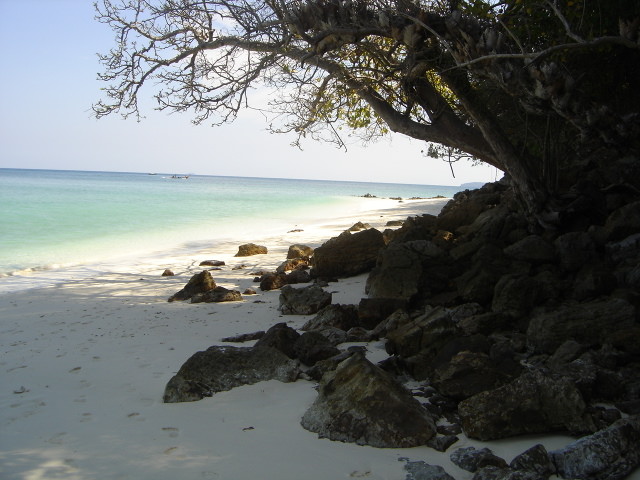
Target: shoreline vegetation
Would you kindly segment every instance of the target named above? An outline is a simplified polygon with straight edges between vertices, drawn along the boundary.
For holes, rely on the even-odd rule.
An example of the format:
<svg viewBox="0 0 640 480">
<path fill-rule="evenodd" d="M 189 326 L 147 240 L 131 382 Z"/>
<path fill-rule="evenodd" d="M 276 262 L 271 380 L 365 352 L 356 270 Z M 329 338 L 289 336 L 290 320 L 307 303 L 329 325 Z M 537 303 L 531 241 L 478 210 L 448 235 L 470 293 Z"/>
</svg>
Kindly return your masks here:
<svg viewBox="0 0 640 480">
<path fill-rule="evenodd" d="M 289 232 L 278 237 L 241 239 L 232 247 L 185 257 L 167 258 L 163 262 L 95 276 L 50 287 L 0 295 L 0 306 L 3 379 L 0 459 L 4 477 L 10 480 L 34 477 L 76 479 L 121 478 L 161 480 L 179 478 L 235 479 L 264 478 L 325 480 L 329 478 L 418 479 L 426 478 L 470 480 L 478 475 L 521 475 L 540 468 L 544 479 L 553 473 L 568 479 L 571 456 L 585 453 L 573 447 L 578 437 L 612 429 L 618 419 L 607 406 L 600 413 L 565 403 L 581 394 L 545 384 L 546 376 L 523 383 L 544 392 L 548 387 L 561 400 L 532 407 L 533 417 L 506 422 L 515 429 L 504 438 L 496 434 L 490 421 L 485 429 L 466 422 L 462 406 L 473 409 L 466 387 L 510 385 L 501 375 L 527 379 L 508 365 L 497 373 L 492 356 L 484 353 L 486 342 L 502 352 L 499 358 L 523 354 L 516 342 L 522 335 L 505 330 L 502 320 L 475 301 L 443 310 L 416 304 L 395 320 L 365 328 L 336 345 L 347 359 L 331 367 L 320 361 L 313 368 L 297 363 L 298 378 L 284 384 L 278 377 L 217 390 L 194 381 L 185 367 L 199 351 L 225 357 L 231 351 L 246 352 L 265 336 L 246 337 L 261 330 L 282 335 L 303 333 L 317 313 L 295 311 L 294 306 L 283 307 L 283 294 L 310 286 L 331 295 L 331 305 L 356 307 L 383 290 L 404 282 L 398 277 L 385 286 L 375 274 L 391 257 L 379 256 L 375 268 L 345 276 L 332 274 L 334 253 L 325 257 L 324 272 L 304 284 L 261 290 L 258 280 L 282 266 L 293 243 L 313 246 L 315 269 L 321 268 L 322 248 L 345 239 L 387 235 L 385 252 L 395 251 L 391 245 L 411 245 L 411 251 L 432 262 L 428 277 L 443 282 L 439 261 L 452 237 L 442 230 L 428 242 L 413 237 L 435 219 L 444 227 L 446 219 L 467 252 L 460 259 L 475 251 L 467 236 L 490 229 L 507 204 L 502 187 L 496 183 L 476 192 L 461 192 L 452 203 L 439 199 L 398 202 L 353 215 L 344 211 L 334 223 Z M 402 383 L 432 431 L 428 445 L 385 444 L 386 440 L 367 441 L 366 427 L 356 423 L 336 434 L 328 424 L 320 396 L 330 394 L 327 384 L 357 369 L 361 357 L 372 376 Z M 435 345 L 457 344 L 454 364 L 462 368 L 447 377 L 442 369 L 430 373 L 442 381 L 431 384 L 411 363 L 409 335 L 401 330 L 411 325 L 419 335 L 449 335 L 435 340 Z M 198 272 L 209 272 L 217 288 L 241 292 L 241 301 L 191 303 L 187 300 L 169 302 Z M 164 403 L 179 393 L 184 385 L 203 400 Z M 240 245 L 267 246 L 266 253 L 238 257 Z M 476 273 L 467 283 L 479 292 L 490 280 Z M 446 289 L 456 287 L 446 282 L 446 288 L 429 288 L 433 298 L 445 304 Z M 527 430 L 528 420 L 540 425 L 544 417 L 552 426 L 547 430 Z M 466 376 L 470 365 L 480 365 L 481 379 Z M 617 471 L 634 468 L 633 451 Z M 368 418 L 396 418 L 383 410 Z M 460 325 L 448 331 L 453 310 Z M 501 398 L 508 403 L 515 393 L 504 391 Z M 364 436 L 354 440 L 349 434 L 364 429 Z M 597 437 L 600 447 L 616 443 Z M 427 264 L 414 258 L 409 267 Z M 556 421 L 553 417 L 557 408 L 565 408 Z M 378 304 L 371 306 L 380 314 L 385 308 Z M 448 395 L 435 394 L 434 384 Z M 460 327 L 474 334 L 460 336 Z M 547 361 L 540 355 L 527 361 Z M 439 333 L 427 329 L 437 323 Z M 571 408 L 582 408 L 577 418 Z M 634 433 L 633 425 L 620 428 Z M 487 412 L 476 413 L 486 420 Z M 175 275 L 161 275 L 167 269 Z"/>
</svg>

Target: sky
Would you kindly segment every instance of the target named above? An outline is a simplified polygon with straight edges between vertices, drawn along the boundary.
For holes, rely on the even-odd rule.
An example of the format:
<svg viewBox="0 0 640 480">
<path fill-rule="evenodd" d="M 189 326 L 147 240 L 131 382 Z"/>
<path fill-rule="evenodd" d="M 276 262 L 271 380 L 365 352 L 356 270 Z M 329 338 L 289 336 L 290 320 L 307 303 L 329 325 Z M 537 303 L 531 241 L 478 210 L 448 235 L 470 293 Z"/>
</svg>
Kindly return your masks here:
<svg viewBox="0 0 640 480">
<path fill-rule="evenodd" d="M 91 116 L 91 105 L 99 101 L 102 84 L 97 79 L 97 72 L 102 71 L 96 54 L 108 52 L 114 41 L 110 28 L 94 20 L 93 0 L 0 0 L 0 168 L 31 168 L 287 178 L 440 185 L 458 185 L 469 182 L 486 182 L 498 180 L 503 174 L 491 166 L 473 166 L 465 160 L 454 164 L 455 179 L 447 163 L 422 156 L 424 143 L 397 134 L 364 147 L 359 142 L 349 146 L 346 152 L 329 145 L 307 140 L 301 150 L 290 145 L 295 136 L 268 133 L 266 121 L 246 111 L 232 124 L 216 127 L 209 124 L 193 125 L 190 113 L 171 114 L 155 111 L 150 107 L 143 109 L 145 119 L 140 122 L 115 116 L 97 120 Z M 152 93 L 147 89 L 147 104 L 152 105 Z"/>
</svg>

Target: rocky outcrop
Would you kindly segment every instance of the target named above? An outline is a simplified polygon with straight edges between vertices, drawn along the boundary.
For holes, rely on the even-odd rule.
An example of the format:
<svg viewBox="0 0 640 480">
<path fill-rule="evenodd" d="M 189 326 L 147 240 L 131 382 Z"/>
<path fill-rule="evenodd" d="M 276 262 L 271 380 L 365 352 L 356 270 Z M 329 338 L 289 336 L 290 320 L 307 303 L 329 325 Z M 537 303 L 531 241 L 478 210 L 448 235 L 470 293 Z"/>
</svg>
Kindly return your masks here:
<svg viewBox="0 0 640 480">
<path fill-rule="evenodd" d="M 368 229 L 353 234 L 348 231 L 343 232 L 342 234 L 327 241 L 322 246 L 315 249 L 312 263 L 313 265 L 312 276 L 319 278 L 347 277 L 370 271 L 375 266 L 378 253 L 385 244 L 382 233 L 375 229 Z"/>
<path fill-rule="evenodd" d="M 337 328 L 346 332 L 350 329 L 360 325 L 358 314 L 358 307 L 354 305 L 331 304 L 325 307 L 318 312 L 316 316 L 308 321 L 303 325 L 302 330 L 307 331 L 321 331 L 330 328 Z"/>
<path fill-rule="evenodd" d="M 216 288 L 216 284 L 209 271 L 205 270 L 197 274 L 193 275 L 186 285 L 179 291 L 167 299 L 169 302 L 186 300 L 189 299 L 195 295 L 207 292 Z"/>
<path fill-rule="evenodd" d="M 252 256 L 260 254 L 267 254 L 268 252 L 267 247 L 258 245 L 251 243 L 247 243 L 249 244 L 244 244 L 239 246 L 238 251 L 235 257 L 243 257 Z"/>
<path fill-rule="evenodd" d="M 279 299 L 279 310 L 285 315 L 307 315 L 314 314 L 331 303 L 332 294 L 325 291 L 317 285 L 311 285 L 301 288 L 297 288 L 287 285 L 282 287 Z"/>
<path fill-rule="evenodd" d="M 165 403 L 172 403 L 196 401 L 222 391 L 226 391 L 238 386 L 252 384 L 262 381 L 275 379 L 284 382 L 292 382 L 296 380 L 299 372 L 297 362 L 290 359 L 280 351 L 270 347 L 258 347 L 248 348 L 225 346 L 212 346 L 205 351 L 197 352 L 184 363 L 175 376 L 170 379 L 165 388 L 163 399 Z"/>
<path fill-rule="evenodd" d="M 302 258 L 305 259 L 313 256 L 314 250 L 313 248 L 306 245 L 298 244 L 294 244 L 289 247 L 286 259 L 298 259 Z"/>
<path fill-rule="evenodd" d="M 210 303 L 218 303 L 225 302 L 242 301 L 242 296 L 240 292 L 235 290 L 231 290 L 220 286 L 218 286 L 213 289 L 206 292 L 194 295 L 191 299 L 191 303 L 199 303 L 203 302 Z"/>
<path fill-rule="evenodd" d="M 435 435 L 435 425 L 432 418 L 417 400 L 388 374 L 368 361 L 361 355 L 353 355 L 338 366 L 336 370 L 325 373 L 318 388 L 319 394 L 315 402 L 305 413 L 301 421 L 302 426 L 323 438 L 384 448 L 404 448 L 423 445 Z"/>
</svg>

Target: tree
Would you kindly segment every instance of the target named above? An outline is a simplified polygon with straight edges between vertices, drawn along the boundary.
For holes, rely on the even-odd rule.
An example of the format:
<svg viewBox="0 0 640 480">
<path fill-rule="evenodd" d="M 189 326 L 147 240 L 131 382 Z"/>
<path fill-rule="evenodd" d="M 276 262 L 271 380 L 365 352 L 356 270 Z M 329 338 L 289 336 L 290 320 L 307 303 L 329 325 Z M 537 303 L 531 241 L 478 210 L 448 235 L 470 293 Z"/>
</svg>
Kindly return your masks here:
<svg viewBox="0 0 640 480">
<path fill-rule="evenodd" d="M 341 143 L 340 129 L 344 126 L 357 130 L 366 140 L 393 131 L 475 157 L 506 172 L 528 214 L 542 222 L 552 221 L 563 191 L 578 177 L 597 165 L 584 160 L 599 151 L 627 154 L 640 151 L 640 7 L 636 0 L 221 0 L 103 0 L 96 6 L 98 20 L 109 25 L 116 33 L 116 47 L 100 58 L 106 70 L 99 77 L 107 83 L 104 99 L 93 107 L 97 117 L 114 113 L 139 115 L 139 97 L 143 86 L 160 85 L 155 94 L 159 109 L 195 112 L 194 122 L 231 122 L 242 108 L 251 107 L 253 88 L 272 88 L 280 95 L 263 108 L 270 116 L 272 130 Z"/>
</svg>

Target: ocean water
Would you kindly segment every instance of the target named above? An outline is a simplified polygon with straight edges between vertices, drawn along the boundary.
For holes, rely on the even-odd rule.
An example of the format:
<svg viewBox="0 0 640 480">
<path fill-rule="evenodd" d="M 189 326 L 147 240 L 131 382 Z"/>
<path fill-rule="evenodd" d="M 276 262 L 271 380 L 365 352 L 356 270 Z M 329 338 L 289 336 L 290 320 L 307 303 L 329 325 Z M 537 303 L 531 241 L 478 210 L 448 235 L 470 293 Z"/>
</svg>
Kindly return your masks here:
<svg viewBox="0 0 640 480">
<path fill-rule="evenodd" d="M 160 174 L 9 169 L 0 169 L 0 292 L 9 277 L 28 277 L 35 282 L 37 271 L 53 272 L 83 265 L 99 271 L 102 264 L 143 255 L 184 252 L 232 240 L 247 242 L 264 238 L 275 232 L 325 220 L 354 207 L 365 193 L 381 197 L 416 197 L 453 196 L 461 187 L 256 178 L 204 176 L 192 175 L 185 179 Z"/>
</svg>

